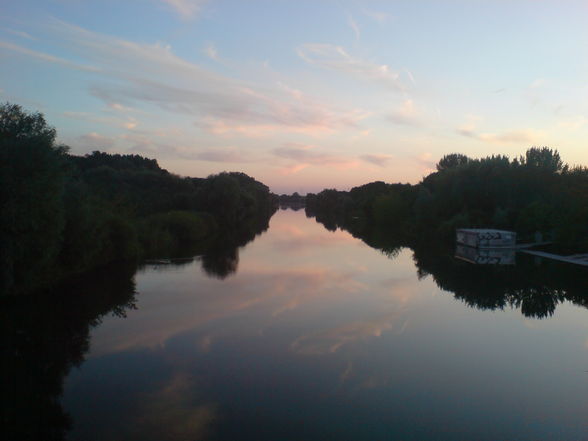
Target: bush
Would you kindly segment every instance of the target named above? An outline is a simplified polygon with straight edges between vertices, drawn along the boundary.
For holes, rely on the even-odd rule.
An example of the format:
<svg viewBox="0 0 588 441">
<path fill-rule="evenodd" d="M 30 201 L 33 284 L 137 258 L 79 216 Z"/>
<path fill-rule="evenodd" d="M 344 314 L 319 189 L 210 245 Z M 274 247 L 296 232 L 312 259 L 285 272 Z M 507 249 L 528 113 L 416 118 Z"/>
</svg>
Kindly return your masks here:
<svg viewBox="0 0 588 441">
<path fill-rule="evenodd" d="M 141 222 L 139 229 L 142 252 L 145 257 L 155 257 L 181 255 L 185 254 L 196 247 L 200 243 L 211 236 L 217 228 L 214 218 L 209 214 L 184 211 L 174 211 L 153 215 Z"/>
</svg>

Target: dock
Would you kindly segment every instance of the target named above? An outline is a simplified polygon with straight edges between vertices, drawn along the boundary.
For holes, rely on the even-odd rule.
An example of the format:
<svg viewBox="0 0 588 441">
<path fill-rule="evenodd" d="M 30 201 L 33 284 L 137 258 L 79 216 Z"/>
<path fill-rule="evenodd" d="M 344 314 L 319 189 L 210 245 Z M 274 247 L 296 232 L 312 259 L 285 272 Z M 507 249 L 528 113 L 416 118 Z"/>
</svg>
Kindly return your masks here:
<svg viewBox="0 0 588 441">
<path fill-rule="evenodd" d="M 520 252 L 522 252 L 539 257 L 551 259 L 558 261 L 584 266 L 588 266 L 588 254 L 578 254 L 566 256 L 549 253 L 545 252 L 526 249 L 521 249 Z"/>
<path fill-rule="evenodd" d="M 531 250 L 534 247 L 552 244 L 552 242 L 542 240 L 542 234 L 535 233 L 535 242 L 517 243 L 517 237 L 516 232 L 496 229 L 462 228 L 456 230 L 456 258 L 475 264 L 515 265 L 515 252 L 521 252 L 534 256 L 582 266 L 588 266 L 588 253 L 568 255 L 562 255 L 541 251 Z"/>
</svg>

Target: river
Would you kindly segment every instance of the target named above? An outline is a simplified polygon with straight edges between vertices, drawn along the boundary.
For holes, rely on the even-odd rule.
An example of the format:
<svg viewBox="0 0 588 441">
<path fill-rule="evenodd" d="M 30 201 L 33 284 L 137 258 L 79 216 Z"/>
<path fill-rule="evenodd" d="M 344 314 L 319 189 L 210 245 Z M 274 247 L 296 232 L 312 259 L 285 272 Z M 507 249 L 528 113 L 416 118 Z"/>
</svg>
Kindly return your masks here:
<svg viewBox="0 0 588 441">
<path fill-rule="evenodd" d="M 58 435 L 71 440 L 575 440 L 588 439 L 588 313 L 588 272 L 527 258 L 515 266 L 478 266 L 454 259 L 452 255 L 424 259 L 407 247 L 384 253 L 343 230 L 329 231 L 302 211 L 280 210 L 272 218 L 268 230 L 230 256 L 227 271 L 207 271 L 199 258 L 178 265 L 148 264 L 132 276 L 101 274 L 93 284 L 99 292 L 123 291 L 122 298 L 101 304 L 100 313 L 87 313 L 87 321 L 58 332 L 55 344 L 64 339 L 56 370 L 45 411 L 60 412 L 65 421 Z M 89 309 L 81 299 L 81 305 L 56 313 L 64 320 Z M 57 326 L 52 321 L 37 333 L 41 337 Z M 46 364 L 51 357 L 51 345 L 41 350 Z"/>
</svg>

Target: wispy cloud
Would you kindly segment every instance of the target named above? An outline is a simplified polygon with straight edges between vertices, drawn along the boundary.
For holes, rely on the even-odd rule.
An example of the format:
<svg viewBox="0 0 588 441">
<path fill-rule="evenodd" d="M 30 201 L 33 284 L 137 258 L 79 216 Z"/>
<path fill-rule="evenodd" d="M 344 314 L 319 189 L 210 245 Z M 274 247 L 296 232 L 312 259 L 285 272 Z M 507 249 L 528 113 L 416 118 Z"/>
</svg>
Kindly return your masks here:
<svg viewBox="0 0 588 441">
<path fill-rule="evenodd" d="M 420 117 L 420 115 L 415 106 L 413 100 L 407 98 L 401 105 L 401 106 L 391 112 L 387 115 L 387 119 L 397 124 L 403 125 L 418 126 L 422 124 Z"/>
<path fill-rule="evenodd" d="M 8 28 L 0 28 L 0 30 L 1 30 L 9 34 L 22 38 L 29 40 L 36 40 L 36 38 L 35 38 L 28 33 L 23 31 L 16 30 Z"/>
<path fill-rule="evenodd" d="M 52 39 L 59 43 L 55 49 L 62 53 L 68 53 L 72 59 L 82 60 L 88 64 L 83 64 L 7 43 L 0 42 L 0 46 L 43 61 L 61 64 L 72 69 L 92 71 L 98 74 L 90 89 L 92 94 L 110 106 L 136 107 L 140 104 L 156 106 L 167 111 L 180 113 L 194 118 L 196 125 L 217 134 L 248 134 L 258 136 L 279 131 L 286 132 L 301 132 L 313 135 L 357 126 L 358 121 L 366 114 L 358 109 L 340 109 L 331 104 L 324 103 L 299 91 L 295 95 L 281 87 L 253 84 L 227 77 L 208 70 L 175 55 L 170 46 L 162 44 L 141 44 L 89 31 L 80 27 L 55 20 L 49 27 Z"/>
<path fill-rule="evenodd" d="M 588 123 L 588 118 L 582 115 L 571 117 L 564 120 L 558 121 L 557 127 L 560 128 L 570 130 L 576 130 L 587 125 Z"/>
<path fill-rule="evenodd" d="M 388 21 L 392 18 L 391 15 L 385 12 L 366 9 L 364 8 L 362 11 L 364 15 L 381 24 L 382 24 Z"/>
<path fill-rule="evenodd" d="M 194 155 L 194 159 L 206 161 L 228 163 L 240 163 L 251 162 L 256 159 L 250 155 L 252 154 L 245 154 L 238 150 L 233 148 L 217 148 L 215 149 L 210 149 L 199 152 Z"/>
<path fill-rule="evenodd" d="M 478 140 L 484 142 L 499 144 L 531 144 L 538 143 L 545 135 L 544 131 L 528 128 L 509 130 L 499 133 L 482 131 L 478 127 L 483 120 L 482 116 L 474 115 L 466 115 L 466 122 L 456 129 L 456 132 L 462 136 Z"/>
<path fill-rule="evenodd" d="M 415 156 L 414 159 L 421 169 L 424 175 L 435 171 L 436 167 L 436 163 L 433 156 L 431 152 L 424 152 Z"/>
<path fill-rule="evenodd" d="M 361 159 L 369 163 L 382 167 L 386 166 L 390 161 L 393 157 L 392 155 L 382 154 L 365 154 L 360 156 L 360 160 Z"/>
<path fill-rule="evenodd" d="M 80 144 L 81 147 L 87 151 L 96 150 L 98 149 L 103 150 L 107 149 L 113 146 L 115 142 L 114 138 L 108 136 L 102 135 L 96 132 L 91 132 L 77 138 L 75 141 Z"/>
<path fill-rule="evenodd" d="M 175 133 L 165 130 L 147 131 L 129 132 L 119 136 L 119 139 L 129 146 L 128 151 L 141 154 L 156 154 L 161 158 L 178 158 L 191 161 L 201 161 L 223 163 L 248 163 L 260 160 L 259 155 L 233 147 L 210 147 L 203 149 L 199 146 L 191 142 L 181 141 L 182 133 Z"/>
<path fill-rule="evenodd" d="M 309 167 L 311 165 L 309 164 L 304 163 L 300 164 L 295 164 L 283 167 L 280 168 L 280 174 L 285 175 L 292 175 L 298 173 L 303 170 Z"/>
<path fill-rule="evenodd" d="M 499 144 L 522 144 L 526 145 L 538 143 L 541 138 L 545 136 L 545 132 L 527 128 L 525 129 L 513 130 L 500 133 L 478 132 L 474 126 L 466 125 L 457 129 L 457 133 L 463 136 L 479 140 L 480 141 Z"/>
<path fill-rule="evenodd" d="M 380 337 L 385 331 L 396 328 L 400 329 L 404 323 L 402 319 L 402 311 L 398 310 L 367 320 L 353 322 L 300 337 L 291 344 L 291 350 L 297 353 L 308 355 L 322 355 L 336 352 L 344 346 L 350 344 L 376 337 Z"/>
<path fill-rule="evenodd" d="M 65 111 L 62 115 L 68 118 L 77 119 L 110 126 L 115 127 L 124 128 L 130 130 L 134 129 L 138 126 L 138 121 L 132 117 L 120 117 L 106 116 L 85 112 Z"/>
<path fill-rule="evenodd" d="M 193 19 L 201 10 L 204 5 L 208 0 L 161 0 L 166 4 L 170 6 L 181 18 L 186 20 Z"/>
<path fill-rule="evenodd" d="M 204 53 L 211 59 L 215 61 L 220 61 L 220 59 L 217 48 L 211 43 L 208 43 L 204 48 Z"/>
<path fill-rule="evenodd" d="M 538 78 L 531 82 L 524 92 L 524 97 L 527 101 L 533 108 L 542 103 L 544 98 L 545 89 L 548 84 L 547 80 L 543 78 Z"/>
<path fill-rule="evenodd" d="M 353 168 L 359 165 L 358 160 L 341 155 L 337 155 L 326 152 L 315 146 L 311 145 L 306 145 L 294 143 L 287 143 L 284 147 L 278 148 L 273 150 L 273 154 L 277 157 L 290 160 L 296 163 L 289 165 L 284 169 L 290 174 L 298 172 L 312 165 L 324 167 L 330 167 L 342 170 Z"/>
<path fill-rule="evenodd" d="M 404 89 L 401 83 L 399 73 L 392 71 L 386 64 L 379 64 L 350 55 L 343 47 L 329 44 L 312 44 L 308 43 L 298 47 L 297 52 L 302 59 L 311 64 L 350 75 L 360 79 L 375 82 L 383 85 L 395 90 L 400 91 Z"/>
<path fill-rule="evenodd" d="M 416 86 L 416 81 L 411 71 L 407 69 L 404 69 L 404 71 L 406 74 L 409 80 L 413 86 Z"/>
<path fill-rule="evenodd" d="M 357 42 L 360 39 L 361 35 L 360 27 L 359 26 L 352 15 L 349 12 L 347 15 L 347 20 L 348 24 L 353 31 Z"/>
<path fill-rule="evenodd" d="M 29 49 L 25 47 L 7 42 L 0 41 L 0 48 L 6 49 L 24 55 L 43 61 L 61 65 L 68 68 L 82 71 L 93 72 L 99 72 L 100 69 L 92 66 L 79 64 L 79 63 L 72 62 L 62 58 L 41 52 Z"/>
</svg>

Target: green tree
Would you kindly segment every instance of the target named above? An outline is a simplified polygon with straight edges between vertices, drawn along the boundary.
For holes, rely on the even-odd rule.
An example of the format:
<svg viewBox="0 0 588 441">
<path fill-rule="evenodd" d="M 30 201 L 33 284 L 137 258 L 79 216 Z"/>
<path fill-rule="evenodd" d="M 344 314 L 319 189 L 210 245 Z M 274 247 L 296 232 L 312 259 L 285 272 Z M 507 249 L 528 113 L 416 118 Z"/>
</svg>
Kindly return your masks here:
<svg viewBox="0 0 588 441">
<path fill-rule="evenodd" d="M 444 156 L 436 165 L 437 171 L 442 171 L 454 168 L 464 164 L 466 164 L 471 160 L 467 156 L 462 154 L 457 153 L 453 153 Z"/>
<path fill-rule="evenodd" d="M 567 169 L 560 157 L 558 152 L 547 147 L 532 147 L 525 152 L 525 157 L 520 157 L 520 163 L 528 167 L 533 167 L 552 173 L 560 173 Z"/>
<path fill-rule="evenodd" d="M 56 135 L 56 130 L 52 127 L 48 126 L 42 114 L 38 112 L 32 113 L 27 113 L 18 105 L 6 102 L 0 106 L 0 139 L 5 140 L 35 140 L 54 147 L 54 143 Z"/>
<path fill-rule="evenodd" d="M 6 103 L 0 106 L 0 205 L 1 209 L 0 228 L 0 292 L 13 293 L 27 290 L 39 285 L 51 278 L 51 266 L 60 249 L 64 220 L 63 194 L 66 176 L 66 170 L 64 158 L 66 147 L 55 145 L 55 129 L 47 125 L 43 116 L 39 113 L 27 113 L 20 106 Z"/>
</svg>

